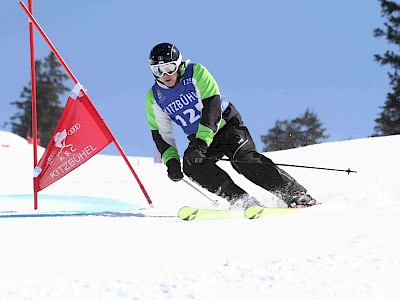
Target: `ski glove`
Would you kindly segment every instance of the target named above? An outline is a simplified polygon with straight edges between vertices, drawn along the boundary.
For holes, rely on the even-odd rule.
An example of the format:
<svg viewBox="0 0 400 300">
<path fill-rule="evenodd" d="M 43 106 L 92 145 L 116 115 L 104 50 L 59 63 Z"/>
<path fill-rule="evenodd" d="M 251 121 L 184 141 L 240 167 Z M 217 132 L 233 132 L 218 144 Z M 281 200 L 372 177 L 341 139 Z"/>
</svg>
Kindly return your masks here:
<svg viewBox="0 0 400 300">
<path fill-rule="evenodd" d="M 168 176 L 172 181 L 176 182 L 180 181 L 183 177 L 183 172 L 182 174 L 180 162 L 176 159 L 169 159 L 166 164 L 167 168 L 167 172 Z"/>
<path fill-rule="evenodd" d="M 191 166 L 194 164 L 200 164 L 205 162 L 207 158 L 205 154 L 206 154 L 207 150 L 207 144 L 202 139 L 196 138 L 189 143 L 188 147 L 184 153 L 184 154 L 183 158 L 188 165 Z"/>
</svg>

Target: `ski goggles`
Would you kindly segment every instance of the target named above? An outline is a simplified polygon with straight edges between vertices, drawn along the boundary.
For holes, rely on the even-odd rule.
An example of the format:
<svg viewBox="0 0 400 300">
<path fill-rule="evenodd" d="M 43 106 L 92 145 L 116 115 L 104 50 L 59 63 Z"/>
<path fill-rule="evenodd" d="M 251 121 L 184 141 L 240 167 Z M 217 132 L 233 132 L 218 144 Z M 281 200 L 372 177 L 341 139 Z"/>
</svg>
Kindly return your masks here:
<svg viewBox="0 0 400 300">
<path fill-rule="evenodd" d="M 150 65 L 150 67 L 153 73 L 156 77 L 161 77 L 165 74 L 171 75 L 178 71 L 178 67 L 179 69 L 178 61 L 171 61 L 173 62 L 161 63 L 163 64 Z"/>
</svg>

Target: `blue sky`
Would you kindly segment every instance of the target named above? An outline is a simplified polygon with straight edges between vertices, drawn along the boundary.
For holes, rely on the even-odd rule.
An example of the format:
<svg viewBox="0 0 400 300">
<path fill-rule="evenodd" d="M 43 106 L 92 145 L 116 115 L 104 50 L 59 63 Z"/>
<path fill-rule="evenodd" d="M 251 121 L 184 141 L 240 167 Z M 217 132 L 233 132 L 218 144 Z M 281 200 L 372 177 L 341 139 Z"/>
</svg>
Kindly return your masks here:
<svg viewBox="0 0 400 300">
<path fill-rule="evenodd" d="M 153 46 L 161 42 L 176 43 L 184 58 L 204 65 L 215 77 L 222 93 L 226 95 L 240 111 L 259 149 L 263 148 L 260 135 L 267 134 L 277 120 L 293 119 L 309 108 L 317 114 L 330 136 L 328 142 L 367 137 L 372 134 L 376 119 L 390 89 L 387 76 L 388 68 L 378 66 L 372 55 L 385 52 L 389 47 L 385 39 L 375 39 L 372 34 L 374 28 L 382 27 L 383 21 L 378 0 L 302 0 L 269 1 L 265 0 L 240 2 L 207 0 L 199 1 L 182 1 L 80 0 L 58 1 L 33 0 L 35 17 L 80 82 L 127 154 L 134 156 L 156 156 L 156 150 L 150 135 L 145 109 L 145 95 L 153 83 L 153 77 L 148 65 L 148 54 Z M 27 18 L 19 5 L 19 1 L 6 0 L 0 4 L 0 65 L 2 70 L 0 112 L 0 130 L 10 130 L 10 126 L 2 127 L 16 111 L 10 102 L 18 100 L 21 89 L 30 82 L 29 37 Z M 49 54 L 50 50 L 36 30 L 35 32 L 36 58 L 41 59 Z M 185 135 L 177 127 L 176 134 L 179 149 L 182 154 L 187 144 Z M 110 144 L 102 153 L 118 154 L 116 147 Z M 67 85 L 74 87 L 70 80 Z"/>
</svg>

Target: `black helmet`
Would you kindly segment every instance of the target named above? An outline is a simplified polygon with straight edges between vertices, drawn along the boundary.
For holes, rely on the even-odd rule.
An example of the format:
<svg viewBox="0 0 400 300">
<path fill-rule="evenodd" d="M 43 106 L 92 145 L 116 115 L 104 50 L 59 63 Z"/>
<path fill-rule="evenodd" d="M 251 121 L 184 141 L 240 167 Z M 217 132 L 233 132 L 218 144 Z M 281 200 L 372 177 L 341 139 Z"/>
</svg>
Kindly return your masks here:
<svg viewBox="0 0 400 300">
<path fill-rule="evenodd" d="M 182 57 L 177 47 L 172 44 L 168 43 L 163 43 L 156 45 L 151 51 L 149 57 L 149 61 L 150 65 L 154 65 L 159 64 L 166 63 L 174 61 L 177 62 L 178 67 L 182 61 Z"/>
</svg>

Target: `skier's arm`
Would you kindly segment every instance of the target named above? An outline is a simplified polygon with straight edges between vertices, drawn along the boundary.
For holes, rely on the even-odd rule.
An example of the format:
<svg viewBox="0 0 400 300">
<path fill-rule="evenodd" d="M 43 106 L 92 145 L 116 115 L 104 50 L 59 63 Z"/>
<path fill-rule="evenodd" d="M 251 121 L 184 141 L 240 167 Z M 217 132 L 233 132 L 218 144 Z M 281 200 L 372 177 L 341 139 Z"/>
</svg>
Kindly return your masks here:
<svg viewBox="0 0 400 300">
<path fill-rule="evenodd" d="M 202 109 L 202 118 L 200 123 L 196 134 L 196 138 L 199 138 L 206 142 L 207 146 L 211 144 L 214 136 L 218 129 L 222 118 L 221 103 L 221 99 L 220 95 L 219 88 L 215 80 L 209 72 L 205 67 L 199 64 L 194 64 L 194 70 L 193 79 L 198 91 L 203 108 Z"/>
<path fill-rule="evenodd" d="M 159 107 L 155 101 L 153 93 L 151 89 L 146 96 L 146 104 L 147 116 L 150 127 L 153 140 L 162 158 L 163 163 L 166 164 L 170 159 L 174 158 L 180 160 L 179 154 L 177 149 L 175 139 L 173 135 L 173 131 L 172 122 L 168 115 Z"/>
</svg>

